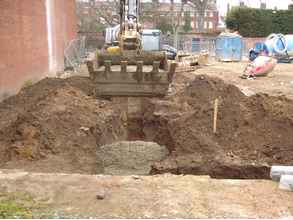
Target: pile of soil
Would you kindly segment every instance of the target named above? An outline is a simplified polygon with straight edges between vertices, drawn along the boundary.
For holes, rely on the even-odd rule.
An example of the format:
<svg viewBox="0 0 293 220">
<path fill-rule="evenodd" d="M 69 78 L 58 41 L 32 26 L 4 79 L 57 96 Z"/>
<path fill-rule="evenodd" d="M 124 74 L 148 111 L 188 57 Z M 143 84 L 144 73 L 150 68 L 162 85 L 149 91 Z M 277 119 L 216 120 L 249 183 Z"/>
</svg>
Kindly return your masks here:
<svg viewBox="0 0 293 220">
<path fill-rule="evenodd" d="M 98 173 L 100 168 L 97 163 L 97 149 L 104 145 L 127 140 L 138 140 L 154 142 L 169 149 L 169 156 L 164 160 L 153 163 L 151 173 L 155 174 L 169 172 L 177 174 L 207 174 L 214 177 L 237 178 L 268 178 L 270 164 L 293 165 L 293 102 L 284 97 L 273 97 L 263 94 L 259 94 L 249 97 L 245 96 L 237 87 L 227 84 L 220 79 L 206 76 L 197 76 L 192 78 L 186 73 L 175 78 L 171 94 L 162 99 L 154 98 L 145 98 L 140 101 L 142 112 L 139 117 L 129 123 L 127 119 L 127 102 L 122 99 L 105 100 L 96 98 L 92 93 L 95 86 L 87 77 L 74 77 L 67 79 L 45 79 L 30 87 L 22 90 L 19 94 L 0 103 L 0 168 L 14 168 L 42 172 Z M 218 124 L 217 134 L 213 134 L 213 120 L 214 102 L 217 97 L 219 101 Z M 132 158 L 125 157 L 126 162 Z"/>
<path fill-rule="evenodd" d="M 75 77 L 65 80 L 53 78 L 47 78 L 32 86 L 24 89 L 17 95 L 6 100 L 0 104 L 0 168 L 14 168 L 40 172 L 57 172 L 80 173 L 88 173 L 93 174 L 97 173 L 96 148 L 99 146 L 121 140 L 126 138 L 125 128 L 119 107 L 114 109 L 112 102 L 105 100 L 95 98 L 91 96 L 94 86 L 87 77 Z"/>
<path fill-rule="evenodd" d="M 264 94 L 260 94 L 250 97 L 245 96 L 237 87 L 228 84 L 217 78 L 202 76 L 196 76 L 194 80 L 176 94 L 163 101 L 153 99 L 145 100 L 144 129 L 157 143 L 167 146 L 172 153 L 168 159 L 156 164 L 153 168 L 153 173 L 162 173 L 166 172 L 192 174 L 208 174 L 214 177 L 237 178 L 268 178 L 270 165 L 275 164 L 293 165 L 293 137 L 292 133 L 293 123 L 293 102 L 284 97 L 270 97 Z M 219 101 L 218 124 L 217 134 L 213 134 L 213 124 L 214 102 L 217 97 Z"/>
</svg>

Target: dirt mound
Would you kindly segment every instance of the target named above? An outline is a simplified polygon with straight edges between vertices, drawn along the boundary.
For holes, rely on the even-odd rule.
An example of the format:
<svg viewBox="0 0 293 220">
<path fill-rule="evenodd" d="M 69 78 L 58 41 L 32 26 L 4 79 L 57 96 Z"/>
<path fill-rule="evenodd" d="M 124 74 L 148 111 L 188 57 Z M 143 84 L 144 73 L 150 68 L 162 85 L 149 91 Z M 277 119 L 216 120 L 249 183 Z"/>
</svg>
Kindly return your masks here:
<svg viewBox="0 0 293 220">
<path fill-rule="evenodd" d="M 90 96 L 94 86 L 88 78 L 74 77 L 66 80 L 56 79 L 45 79 L 34 85 L 21 91 L 19 94 L 6 100 L 0 104 L 0 164 L 1 168 L 19 168 L 27 170 L 42 172 L 57 172 L 96 173 L 96 151 L 97 147 L 118 140 L 124 140 L 126 135 L 119 108 L 113 109 L 112 102 L 104 100 L 99 100 Z"/>
<path fill-rule="evenodd" d="M 268 178 L 269 172 L 269 166 L 273 164 L 293 164 L 293 102 L 283 97 L 272 97 L 262 94 L 247 97 L 235 86 L 227 84 L 220 79 L 206 76 L 197 76 L 192 79 L 188 76 L 180 78 L 176 75 L 172 94 L 163 99 L 143 99 L 138 102 L 143 105 L 133 110 L 142 109 L 142 113 L 134 117 L 125 116 L 131 105 L 131 99 L 120 99 L 106 100 L 94 98 L 92 94 L 94 86 L 88 78 L 75 77 L 64 80 L 58 79 L 45 79 L 34 85 L 21 91 L 19 94 L 0 103 L 0 168 L 22 168 L 29 171 L 48 172 L 93 173 L 99 172 L 96 152 L 100 146 L 129 139 L 155 142 L 168 148 L 170 155 L 164 160 L 153 165 L 152 174 L 168 172 L 190 174 L 208 174 L 214 177 Z M 217 134 L 213 133 L 213 108 L 216 97 L 219 101 L 218 123 Z M 125 163 L 133 156 L 125 156 Z"/>
<path fill-rule="evenodd" d="M 97 154 L 99 167 L 102 167 L 101 173 L 112 175 L 146 175 L 150 174 L 151 168 L 154 162 L 160 161 L 166 158 L 168 154 L 168 150 L 163 146 L 158 145 L 157 143 L 139 141 L 129 142 L 123 141 L 112 144 L 99 147 Z"/>
<path fill-rule="evenodd" d="M 293 164 L 293 138 L 292 134 L 293 122 L 293 102 L 283 97 L 271 97 L 261 94 L 250 97 L 246 97 L 236 86 L 229 85 L 218 79 L 205 76 L 198 76 L 179 94 L 171 97 L 163 102 L 159 100 L 148 100 L 146 104 L 148 111 L 144 116 L 145 130 L 151 131 L 156 142 L 167 146 L 173 153 L 167 160 L 156 164 L 152 173 L 171 172 L 175 173 L 208 174 L 217 177 L 234 177 L 261 178 L 268 177 L 269 164 Z M 218 126 L 218 134 L 213 134 L 213 103 L 217 97 L 219 101 Z"/>
</svg>

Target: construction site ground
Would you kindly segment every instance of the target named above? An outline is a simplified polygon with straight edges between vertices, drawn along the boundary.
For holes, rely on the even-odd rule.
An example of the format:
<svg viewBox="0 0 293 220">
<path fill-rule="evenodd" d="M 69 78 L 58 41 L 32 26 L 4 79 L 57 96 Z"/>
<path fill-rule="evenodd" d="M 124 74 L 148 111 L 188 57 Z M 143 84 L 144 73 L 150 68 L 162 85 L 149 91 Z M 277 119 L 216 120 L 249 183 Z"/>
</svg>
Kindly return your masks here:
<svg viewBox="0 0 293 220">
<path fill-rule="evenodd" d="M 267 77 L 254 80 L 244 80 L 239 78 L 247 63 L 242 63 L 216 63 L 200 68 L 193 72 L 181 72 L 176 74 L 168 95 L 163 98 L 119 98 L 105 99 L 97 98 L 93 92 L 95 86 L 83 71 L 65 79 L 53 78 L 43 80 L 29 87 L 23 89 L 15 96 L 9 98 L 0 103 L 0 192 L 0 214 L 18 211 L 21 217 L 36 217 L 155 218 L 170 218 L 243 217 L 250 218 L 257 217 L 270 218 L 293 216 L 293 200 L 292 192 L 281 191 L 276 183 L 269 180 L 269 170 L 272 165 L 293 165 L 293 64 L 281 64 Z M 98 148 L 120 141 L 135 141 L 153 142 L 166 147 L 169 153 L 164 159 L 154 162 L 147 176 L 104 176 L 103 162 L 99 161 Z M 219 102 L 218 108 L 217 133 L 213 132 L 214 103 L 217 98 Z M 144 156 L 138 153 L 137 157 L 122 157 L 131 164 L 137 164 L 132 161 Z"/>
</svg>

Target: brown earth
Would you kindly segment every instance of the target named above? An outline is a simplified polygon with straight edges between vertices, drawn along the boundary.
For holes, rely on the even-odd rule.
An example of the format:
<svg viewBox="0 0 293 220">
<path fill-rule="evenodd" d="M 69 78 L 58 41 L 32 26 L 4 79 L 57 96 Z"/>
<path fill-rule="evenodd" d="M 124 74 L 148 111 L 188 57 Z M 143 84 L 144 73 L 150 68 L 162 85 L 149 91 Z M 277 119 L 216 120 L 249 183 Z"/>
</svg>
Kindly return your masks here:
<svg viewBox="0 0 293 220">
<path fill-rule="evenodd" d="M 238 88 L 217 78 L 198 75 L 181 91 L 165 100 L 148 100 L 148 105 L 144 120 L 146 129 L 157 131 L 153 135 L 158 143 L 169 147 L 173 154 L 168 159 L 154 166 L 153 172 L 157 173 L 169 171 L 174 173 L 197 174 L 210 174 L 211 176 L 231 178 L 235 177 L 250 178 L 267 178 L 269 173 L 269 166 L 273 164 L 292 164 L 293 158 L 292 130 L 293 126 L 293 102 L 285 97 L 270 97 L 264 94 L 260 94 L 250 97 L 245 96 Z M 213 134 L 213 123 L 214 101 L 217 97 L 219 101 L 218 124 L 217 134 Z"/>
<path fill-rule="evenodd" d="M 219 79 L 202 75 L 196 76 L 186 73 L 175 76 L 172 93 L 163 99 L 143 99 L 141 119 L 136 120 L 137 124 L 127 123 L 125 100 L 121 99 L 105 100 L 92 97 L 94 85 L 85 77 L 73 77 L 65 80 L 57 79 L 45 79 L 29 88 L 24 89 L 17 95 L 8 99 L 0 104 L 0 168 L 21 168 L 25 170 L 43 172 L 98 173 L 99 169 L 96 159 L 96 151 L 98 146 L 124 140 L 130 137 L 147 141 L 153 141 L 168 147 L 171 155 L 165 160 L 154 164 L 152 173 L 162 173 L 166 172 L 190 174 L 208 174 L 214 177 L 237 178 L 267 178 L 270 164 L 293 164 L 293 102 L 285 97 L 273 97 L 263 94 L 259 94 L 249 97 L 245 96 L 238 88 Z M 219 101 L 218 126 L 218 134 L 213 134 L 213 103 L 217 97 Z M 139 125 L 144 134 L 138 135 L 128 134 L 131 130 L 130 125 L 135 127 Z"/>
<path fill-rule="evenodd" d="M 91 174 L 97 173 L 96 158 L 96 147 L 119 140 L 124 140 L 126 136 L 122 115 L 119 107 L 113 108 L 114 103 L 106 100 L 99 100 L 89 96 L 93 90 L 93 86 L 88 78 L 78 77 L 74 77 L 66 80 L 56 79 L 45 79 L 36 84 L 31 87 L 24 89 L 17 95 L 8 99 L 0 104 L 0 166 L 3 168 L 16 168 L 33 171 L 44 172 L 90 173 Z"/>
</svg>

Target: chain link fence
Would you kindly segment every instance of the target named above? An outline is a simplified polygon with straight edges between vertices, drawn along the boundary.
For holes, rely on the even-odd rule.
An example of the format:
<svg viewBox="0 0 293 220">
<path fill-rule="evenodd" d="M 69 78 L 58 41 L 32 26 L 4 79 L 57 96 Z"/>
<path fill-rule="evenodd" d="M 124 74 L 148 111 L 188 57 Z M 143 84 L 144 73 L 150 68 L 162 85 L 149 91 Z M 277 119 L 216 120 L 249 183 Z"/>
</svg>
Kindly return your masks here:
<svg viewBox="0 0 293 220">
<path fill-rule="evenodd" d="M 65 69 L 71 69 L 75 70 L 79 68 L 80 66 L 85 60 L 87 56 L 85 41 L 86 38 L 84 36 L 76 39 L 74 39 L 72 40 L 67 47 L 64 52 L 65 60 Z"/>
<path fill-rule="evenodd" d="M 70 68 L 74 70 L 78 69 L 83 62 L 84 62 L 88 55 L 90 53 L 101 47 L 103 44 L 103 37 L 96 34 L 88 35 L 80 35 L 79 38 L 72 40 L 64 52 L 65 58 L 65 68 Z M 204 37 L 180 35 L 177 38 L 177 50 L 193 54 L 208 53 L 210 58 L 216 58 L 216 37 Z M 245 39 L 244 37 L 243 42 L 242 55 L 247 58 L 248 52 L 251 47 L 253 47 L 254 43 L 258 41 L 264 40 L 259 38 L 253 39 Z M 167 45 L 174 46 L 174 35 L 162 35 L 162 43 Z"/>
<path fill-rule="evenodd" d="M 175 47 L 180 51 L 181 51 L 194 54 L 199 54 L 203 52 L 205 52 L 209 53 L 209 56 L 214 57 L 215 57 L 216 53 L 216 38 L 214 37 L 195 37 L 191 36 L 179 35 L 177 38 L 177 42 Z M 167 44 L 173 46 L 174 46 L 174 37 L 173 35 L 169 35 L 165 36 L 165 34 L 162 39 L 163 43 L 163 44 Z"/>
<path fill-rule="evenodd" d="M 210 58 L 216 58 L 216 37 L 212 37 L 204 36 L 200 37 L 196 35 L 179 35 L 176 43 L 178 51 L 182 51 L 188 53 L 195 54 L 199 54 L 203 52 L 207 52 L 208 53 Z M 266 38 L 243 38 L 242 47 L 242 54 L 243 60 L 247 60 L 249 56 L 249 50 L 254 47 L 255 43 L 260 42 L 264 42 Z M 171 46 L 174 46 L 174 36 L 172 35 L 163 35 L 162 39 L 163 43 L 163 44 L 167 44 Z"/>
</svg>

